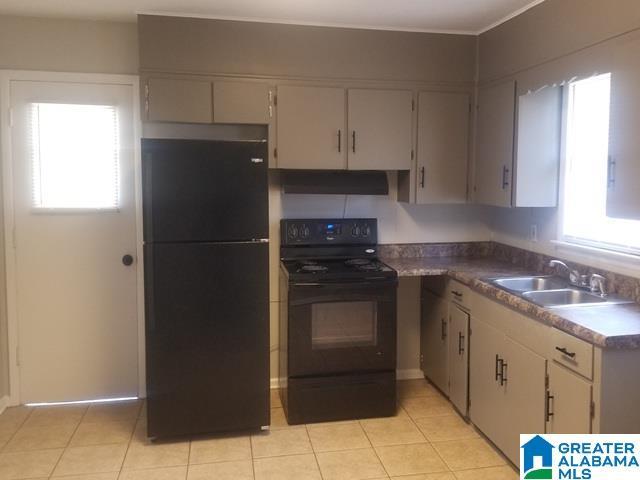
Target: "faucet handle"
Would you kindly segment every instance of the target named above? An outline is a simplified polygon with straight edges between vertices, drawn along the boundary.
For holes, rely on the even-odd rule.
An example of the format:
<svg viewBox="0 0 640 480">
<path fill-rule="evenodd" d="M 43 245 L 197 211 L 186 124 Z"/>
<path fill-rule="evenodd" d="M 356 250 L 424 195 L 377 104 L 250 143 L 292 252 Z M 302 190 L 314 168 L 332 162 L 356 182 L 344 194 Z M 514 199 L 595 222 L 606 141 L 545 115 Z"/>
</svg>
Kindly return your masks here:
<svg viewBox="0 0 640 480">
<path fill-rule="evenodd" d="M 592 274 L 589 279 L 589 283 L 590 289 L 592 293 L 599 293 L 602 297 L 607 295 L 605 284 L 607 279 L 601 275 L 597 274 Z"/>
</svg>

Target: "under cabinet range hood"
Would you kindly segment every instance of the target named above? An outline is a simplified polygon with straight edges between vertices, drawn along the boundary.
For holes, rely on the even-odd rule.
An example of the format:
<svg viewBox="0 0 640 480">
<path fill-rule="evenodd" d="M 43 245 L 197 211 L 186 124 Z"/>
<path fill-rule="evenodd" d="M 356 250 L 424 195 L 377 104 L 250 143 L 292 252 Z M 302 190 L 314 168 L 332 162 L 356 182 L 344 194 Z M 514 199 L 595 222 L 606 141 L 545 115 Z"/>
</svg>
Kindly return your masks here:
<svg viewBox="0 0 640 480">
<path fill-rule="evenodd" d="M 385 171 L 355 171 L 333 170 L 281 170 L 282 188 L 283 193 L 290 194 L 326 194 L 371 195 L 388 195 L 389 189 L 387 175 Z"/>
</svg>

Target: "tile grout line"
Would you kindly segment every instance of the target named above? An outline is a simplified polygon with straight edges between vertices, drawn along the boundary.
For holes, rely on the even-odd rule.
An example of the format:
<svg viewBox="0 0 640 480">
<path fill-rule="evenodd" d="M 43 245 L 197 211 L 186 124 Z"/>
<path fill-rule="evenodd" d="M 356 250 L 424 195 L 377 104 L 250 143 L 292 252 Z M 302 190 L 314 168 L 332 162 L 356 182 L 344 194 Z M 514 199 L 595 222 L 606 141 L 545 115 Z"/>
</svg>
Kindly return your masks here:
<svg viewBox="0 0 640 480">
<path fill-rule="evenodd" d="M 317 455 L 318 451 L 317 453 L 314 446 L 313 447 L 313 443 L 311 440 L 311 436 L 309 432 L 309 428 L 307 424 L 304 425 L 311 446 L 314 459 L 318 468 L 318 471 L 321 479 L 324 480 L 324 476 L 321 469 Z"/>
<path fill-rule="evenodd" d="M 256 476 L 255 471 L 255 463 L 256 459 L 254 458 L 253 449 L 252 435 L 250 434 L 249 433 L 249 438 L 250 454 L 251 460 L 252 472 L 254 480 L 255 480 Z"/>
<path fill-rule="evenodd" d="M 10 452 L 6 452 L 6 448 L 13 439 L 18 432 L 26 423 L 33 413 L 35 409 L 36 408 L 30 407 L 26 407 L 29 408 L 29 412 L 27 415 L 11 435 L 5 444 L 0 451 L 2 452 L 0 453 L 8 453 Z"/>
<path fill-rule="evenodd" d="M 370 438 L 362 424 L 362 420 L 358 420 L 358 424 L 363 431 L 367 440 L 369 443 L 375 455 L 383 469 L 383 470 L 388 478 L 390 478 L 390 474 L 389 472 L 382 461 L 376 449 L 373 445 Z M 402 408 L 399 405 L 398 408 Z"/>
<path fill-rule="evenodd" d="M 73 432 L 69 438 L 65 447 L 62 448 L 62 451 L 59 457 L 50 473 L 48 478 L 53 478 L 55 471 L 58 467 L 64 455 L 67 451 L 70 443 L 73 437 L 76 433 L 82 421 L 88 412 L 89 406 L 86 406 L 84 411 Z M 35 413 L 35 408 L 34 411 Z"/>
<path fill-rule="evenodd" d="M 134 436 L 135 436 L 138 424 L 142 416 L 143 406 L 145 404 L 142 404 L 139 411 L 131 434 L 130 435 L 122 462 L 118 474 L 117 479 L 120 479 L 122 476 L 125 462 L 133 441 Z"/>
</svg>

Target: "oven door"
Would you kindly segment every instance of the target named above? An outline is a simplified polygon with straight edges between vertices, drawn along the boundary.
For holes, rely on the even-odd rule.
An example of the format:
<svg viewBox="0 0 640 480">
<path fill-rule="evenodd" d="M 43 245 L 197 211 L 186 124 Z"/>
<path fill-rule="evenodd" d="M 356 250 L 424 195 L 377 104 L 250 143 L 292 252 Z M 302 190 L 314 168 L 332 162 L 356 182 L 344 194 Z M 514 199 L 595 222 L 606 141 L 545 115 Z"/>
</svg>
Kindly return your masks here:
<svg viewBox="0 0 640 480">
<path fill-rule="evenodd" d="M 293 283 L 289 291 L 287 333 L 288 377 L 297 377 L 380 371 L 396 371 L 396 300 L 397 280 L 382 279 L 340 283 Z"/>
</svg>

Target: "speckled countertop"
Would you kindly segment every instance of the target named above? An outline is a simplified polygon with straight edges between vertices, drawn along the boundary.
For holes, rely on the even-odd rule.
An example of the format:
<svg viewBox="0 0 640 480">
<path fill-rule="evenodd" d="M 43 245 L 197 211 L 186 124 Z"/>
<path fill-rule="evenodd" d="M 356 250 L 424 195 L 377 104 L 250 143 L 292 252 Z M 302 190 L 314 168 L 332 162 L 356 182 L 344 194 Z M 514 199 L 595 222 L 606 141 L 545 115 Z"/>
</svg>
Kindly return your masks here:
<svg viewBox="0 0 640 480">
<path fill-rule="evenodd" d="M 564 307 L 560 309 L 542 308 L 520 297 L 498 288 L 491 284 L 486 279 L 499 276 L 539 275 L 541 273 L 523 269 L 515 265 L 497 260 L 490 257 L 481 258 L 459 257 L 406 257 L 384 256 L 380 259 L 398 271 L 399 276 L 425 276 L 446 275 L 467 285 L 474 290 L 532 318 L 572 334 L 597 346 L 618 349 L 640 348 L 640 304 L 635 303 L 615 305 L 580 307 Z"/>
</svg>

